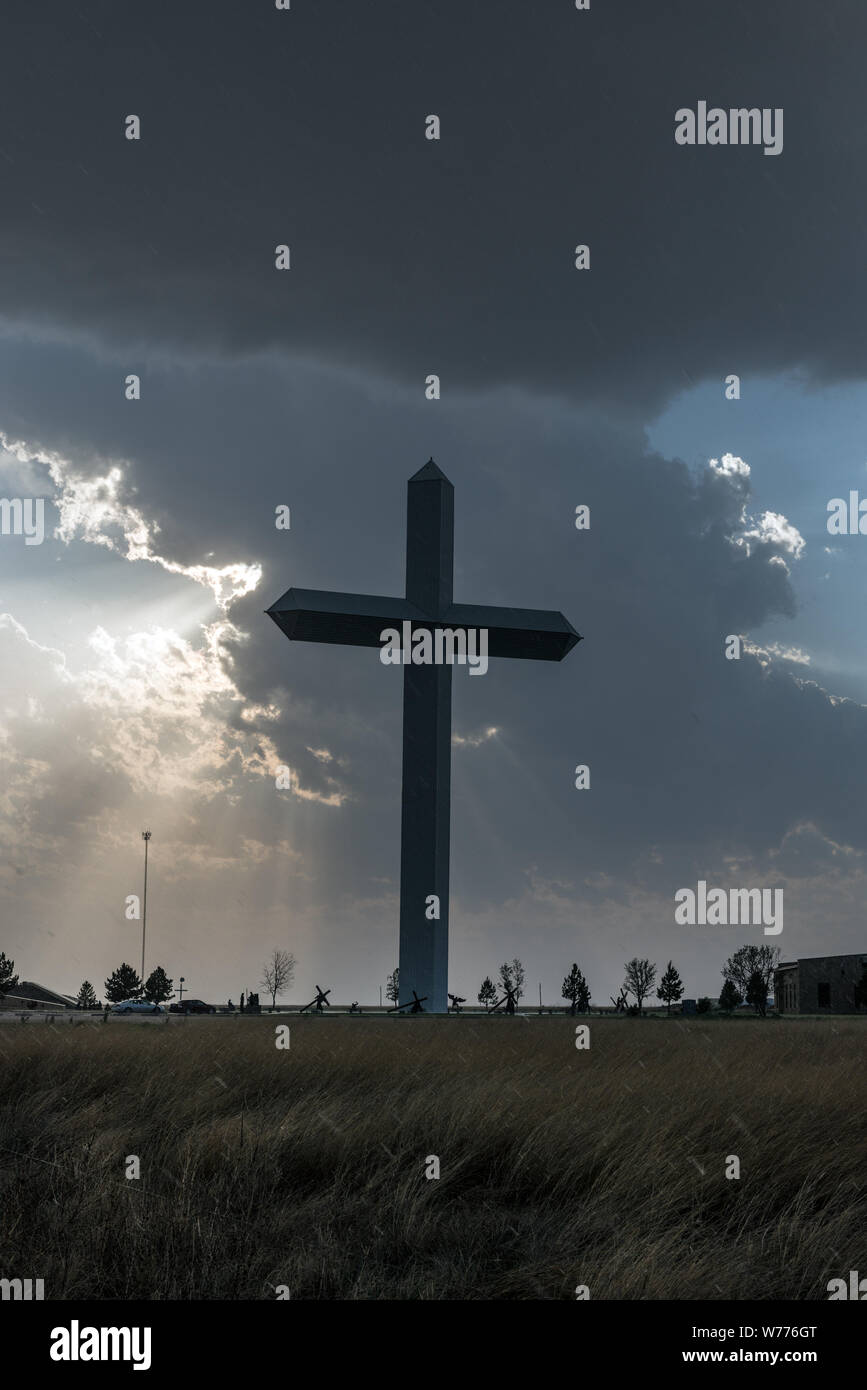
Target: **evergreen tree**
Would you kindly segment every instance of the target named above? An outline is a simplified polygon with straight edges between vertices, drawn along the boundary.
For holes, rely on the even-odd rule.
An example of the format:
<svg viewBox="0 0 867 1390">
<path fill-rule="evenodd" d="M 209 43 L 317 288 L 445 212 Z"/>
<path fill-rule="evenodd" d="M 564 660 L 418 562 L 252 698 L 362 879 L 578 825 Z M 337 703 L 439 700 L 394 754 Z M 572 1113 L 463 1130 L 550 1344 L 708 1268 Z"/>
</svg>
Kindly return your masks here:
<svg viewBox="0 0 867 1390">
<path fill-rule="evenodd" d="M 757 969 L 752 974 L 749 979 L 746 994 L 746 1001 L 755 1008 L 756 1012 L 763 1018 L 766 1014 L 767 992 L 767 981 L 762 971 Z"/>
<path fill-rule="evenodd" d="M 576 1012 L 587 1012 L 590 1000 L 590 990 L 585 978 L 575 962 L 573 963 L 570 973 L 563 981 L 562 996 L 571 1002 L 570 1012 L 574 1016 Z"/>
<path fill-rule="evenodd" d="M 657 997 L 667 1004 L 667 1012 L 670 1017 L 671 1004 L 680 1000 L 684 992 L 684 987 L 678 972 L 670 961 L 657 989 Z"/>
<path fill-rule="evenodd" d="M 516 1001 L 520 1001 L 524 992 L 525 970 L 519 958 L 514 958 L 511 963 L 511 972 L 514 983 L 515 996 Z"/>
<path fill-rule="evenodd" d="M 496 1001 L 497 997 L 497 992 L 496 987 L 490 977 L 486 976 L 482 984 L 477 997 L 480 1004 L 484 1005 L 487 1010 Z"/>
<path fill-rule="evenodd" d="M 98 1007 L 98 1002 L 92 985 L 87 979 L 81 985 L 77 999 L 77 1007 L 81 1009 L 94 1009 Z"/>
<path fill-rule="evenodd" d="M 157 966 L 147 979 L 144 986 L 144 998 L 154 1004 L 159 1004 L 173 997 L 173 980 L 167 977 L 163 967 Z"/>
<path fill-rule="evenodd" d="M 142 984 L 137 972 L 124 961 L 105 982 L 105 990 L 106 998 L 111 1002 L 120 1002 L 127 999 L 139 998 L 142 993 Z"/>
<path fill-rule="evenodd" d="M 0 951 L 0 1000 L 4 997 L 6 992 L 16 987 L 19 982 L 17 975 L 14 974 L 14 961 L 6 957 L 4 952 Z"/>
<path fill-rule="evenodd" d="M 582 977 L 576 1002 L 577 1011 L 585 1013 L 589 1012 L 591 996 L 590 988 L 586 978 Z"/>
<path fill-rule="evenodd" d="M 396 968 L 392 974 L 387 977 L 386 986 L 386 997 L 395 1004 L 399 1004 L 399 968 Z"/>
<path fill-rule="evenodd" d="M 721 971 L 725 979 L 731 980 L 738 991 L 749 1003 L 748 986 L 753 973 L 757 972 L 762 976 L 765 998 L 770 991 L 770 983 L 780 956 L 780 948 L 766 945 L 758 946 L 751 944 L 741 948 L 730 957 Z"/>
<path fill-rule="evenodd" d="M 726 979 L 718 1001 L 719 1009 L 724 1012 L 731 1013 L 742 1001 L 742 996 L 739 992 L 731 979 Z"/>
</svg>

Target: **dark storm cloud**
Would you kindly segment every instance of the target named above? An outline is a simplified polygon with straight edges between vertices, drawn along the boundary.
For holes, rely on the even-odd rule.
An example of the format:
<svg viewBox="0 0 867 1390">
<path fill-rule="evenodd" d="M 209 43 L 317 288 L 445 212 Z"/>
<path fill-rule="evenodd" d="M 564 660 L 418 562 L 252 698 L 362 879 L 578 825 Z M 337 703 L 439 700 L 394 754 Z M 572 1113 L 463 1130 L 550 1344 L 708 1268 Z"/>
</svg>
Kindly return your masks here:
<svg viewBox="0 0 867 1390">
<path fill-rule="evenodd" d="M 412 5 L 403 0 L 300 2 L 289 11 L 236 3 L 62 4 L 50 0 L 4 21 L 1 162 L 4 196 L 0 284 L 4 312 L 128 340 L 238 352 L 271 344 L 352 365 L 367 364 L 417 385 L 437 371 L 449 390 L 515 382 L 648 413 L 691 380 L 803 365 L 820 377 L 858 377 L 867 366 L 858 278 L 864 235 L 863 58 L 867 19 L 861 0 L 734 0 L 726 5 L 628 0 L 579 13 L 566 1 Z M 680 148 L 674 142 L 674 112 L 703 100 L 722 107 L 784 108 L 784 152 L 770 158 L 759 148 Z M 124 140 L 123 119 L 132 112 L 143 120 L 142 142 Z M 591 271 L 573 269 L 573 247 L 591 244 Z M 292 247 L 292 270 L 273 269 L 274 246 Z M 424 117 L 442 118 L 441 142 L 424 140 Z"/>
<path fill-rule="evenodd" d="M 755 866 L 775 880 L 774 853 L 799 825 L 816 828 L 791 842 L 781 864 L 795 862 L 802 877 L 827 867 L 828 842 L 867 849 L 867 808 L 849 774 L 852 747 L 864 740 L 864 709 L 831 701 L 809 666 L 724 659 L 725 637 L 793 612 L 798 540 L 750 515 L 750 476 L 734 460 L 698 474 L 649 450 L 634 424 L 504 391 L 472 401 L 429 403 L 391 389 L 386 410 L 376 381 L 306 366 L 263 362 L 150 372 L 140 404 L 123 401 L 115 366 L 90 362 L 82 353 L 19 347 L 14 387 L 0 385 L 0 420 L 16 404 L 15 428 L 50 449 L 77 438 L 76 459 L 120 457 L 145 513 L 160 520 L 160 552 L 187 565 L 259 562 L 265 573 L 256 591 L 233 605 L 230 617 L 248 637 L 233 648 L 232 677 L 250 705 L 279 705 L 282 718 L 257 722 L 305 788 L 326 798 L 337 788 L 347 799 L 339 809 L 306 803 L 296 815 L 296 845 L 318 849 L 329 869 L 316 897 L 330 905 L 398 875 L 401 677 L 369 651 L 287 642 L 262 611 L 291 585 L 399 595 L 403 585 L 406 478 L 417 468 L 422 438 L 456 486 L 456 599 L 561 609 L 586 639 L 562 665 L 495 661 L 482 681 L 455 674 L 455 731 L 467 742 L 454 749 L 454 894 L 469 908 L 504 903 L 525 891 L 528 873 L 570 884 L 577 906 L 644 887 L 664 894 L 733 862 Z M 269 784 L 236 826 L 267 839 L 269 807 L 277 814 L 278 795 Z M 592 791 L 577 792 L 572 769 L 581 761 L 591 766 Z M 292 530 L 275 530 L 274 508 L 283 502 L 292 508 Z M 591 530 L 576 532 L 573 513 L 580 502 L 591 506 Z M 257 729 L 237 710 L 235 729 Z"/>
</svg>

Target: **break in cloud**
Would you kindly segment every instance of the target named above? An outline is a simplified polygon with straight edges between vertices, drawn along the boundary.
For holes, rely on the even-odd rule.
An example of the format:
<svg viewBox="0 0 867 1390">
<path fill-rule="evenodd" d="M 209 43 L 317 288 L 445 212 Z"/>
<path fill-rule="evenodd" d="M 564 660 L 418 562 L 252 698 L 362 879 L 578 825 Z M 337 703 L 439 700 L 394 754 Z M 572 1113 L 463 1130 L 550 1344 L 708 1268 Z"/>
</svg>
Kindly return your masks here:
<svg viewBox="0 0 867 1390">
<path fill-rule="evenodd" d="M 0 767 L 3 771 L 2 834 L 10 859 L 45 868 L 64 859 L 64 840 L 82 817 L 100 824 L 112 841 L 108 820 L 125 800 L 145 797 L 155 811 L 186 795 L 201 808 L 233 796 L 248 778 L 273 781 L 281 764 L 273 741 L 264 730 L 280 720 L 280 708 L 251 703 L 236 684 L 234 652 L 243 648 L 247 636 L 225 615 L 233 603 L 259 586 L 261 565 L 186 566 L 153 549 L 160 528 L 123 498 L 128 486 L 125 468 L 116 462 L 89 475 L 56 452 L 36 448 L 0 432 L 0 443 L 7 454 L 36 477 L 42 464 L 56 490 L 48 494 L 60 517 L 54 536 L 66 547 L 75 542 L 106 548 L 131 565 L 146 561 L 209 590 L 222 617 L 201 625 L 196 640 L 160 627 L 119 636 L 97 625 L 88 635 L 89 662 L 73 670 L 63 651 L 36 642 L 12 613 L 0 613 L 0 645 L 3 649 L 4 699 L 0 725 Z M 331 775 L 327 791 L 305 786 L 293 771 L 292 790 L 299 798 L 339 807 L 345 795 Z M 71 819 L 58 814 L 57 785 L 67 787 Z M 249 855 L 249 843 L 238 855 Z"/>
</svg>

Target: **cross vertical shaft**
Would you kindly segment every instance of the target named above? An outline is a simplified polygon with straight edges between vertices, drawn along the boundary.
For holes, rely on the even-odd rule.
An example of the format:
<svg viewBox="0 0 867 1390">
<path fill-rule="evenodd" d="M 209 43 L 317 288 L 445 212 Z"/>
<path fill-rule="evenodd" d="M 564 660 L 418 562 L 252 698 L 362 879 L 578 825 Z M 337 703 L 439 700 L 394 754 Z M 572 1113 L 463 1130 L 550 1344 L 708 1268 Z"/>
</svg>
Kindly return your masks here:
<svg viewBox="0 0 867 1390">
<path fill-rule="evenodd" d="M 559 611 L 453 603 L 454 492 L 450 482 L 431 459 L 408 483 L 406 590 L 404 598 L 289 588 L 267 612 L 288 639 L 382 648 L 388 633 L 446 628 L 457 634 L 486 630 L 488 656 L 561 662 L 581 637 Z M 448 963 L 452 659 L 411 664 L 404 653 L 402 814 L 399 954 L 400 1004 L 424 1001 L 425 1012 L 448 1013 Z M 433 894 L 439 901 L 439 918 L 427 917 L 427 901 Z"/>
<path fill-rule="evenodd" d="M 428 997 L 427 1010 L 434 1013 L 447 1013 L 452 667 L 445 665 L 407 665 L 404 669 L 400 919 L 399 948 L 400 1000 L 410 998 L 412 990 Z M 437 621 L 452 604 L 453 574 L 454 501 L 453 484 L 430 462 L 408 482 L 406 599 Z M 428 920 L 425 900 L 435 894 L 439 900 L 439 919 Z"/>
</svg>

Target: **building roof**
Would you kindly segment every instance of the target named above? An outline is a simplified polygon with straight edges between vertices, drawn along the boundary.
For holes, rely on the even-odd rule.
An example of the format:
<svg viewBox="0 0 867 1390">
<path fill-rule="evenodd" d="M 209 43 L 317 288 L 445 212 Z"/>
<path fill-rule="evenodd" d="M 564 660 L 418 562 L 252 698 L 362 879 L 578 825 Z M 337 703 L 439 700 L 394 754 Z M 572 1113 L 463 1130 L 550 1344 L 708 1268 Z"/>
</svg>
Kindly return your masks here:
<svg viewBox="0 0 867 1390">
<path fill-rule="evenodd" d="M 828 955 L 809 957 L 800 957 L 796 960 L 779 962 L 775 968 L 776 972 L 788 969 L 794 969 L 803 964 L 818 961 L 842 961 L 857 960 L 867 963 L 867 951 L 842 954 Z"/>
<path fill-rule="evenodd" d="M 59 1007 L 72 1007 L 76 1005 L 77 1001 L 74 997 L 62 994 L 33 982 L 21 980 L 15 987 L 5 991 L 7 998 L 30 999 L 57 1005 Z"/>
<path fill-rule="evenodd" d="M 800 957 L 798 963 L 803 962 L 821 960 L 841 960 L 862 959 L 867 960 L 867 950 L 840 954 L 815 956 L 813 957 Z"/>
</svg>

